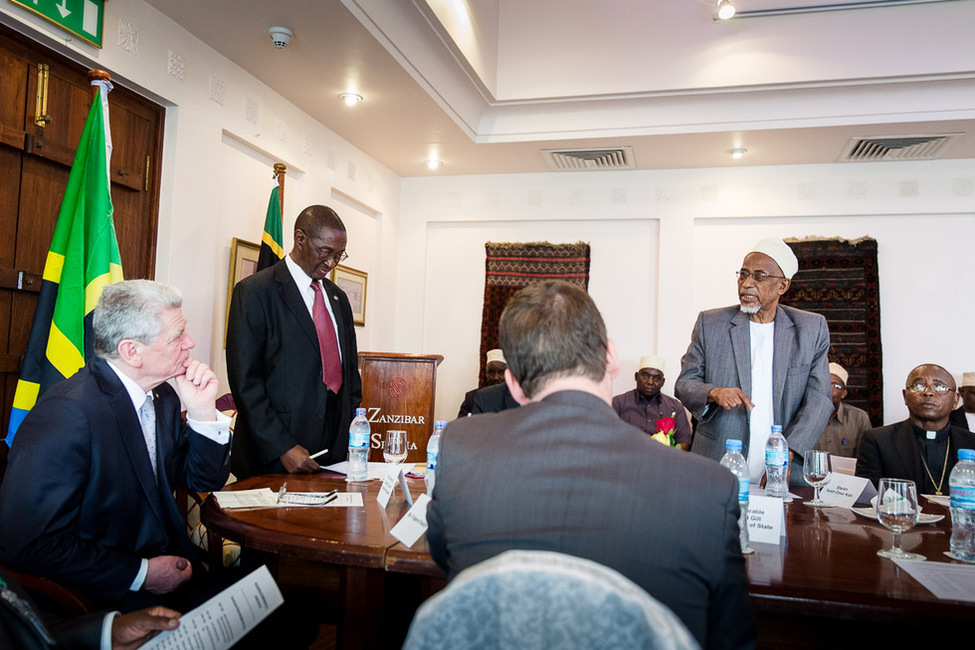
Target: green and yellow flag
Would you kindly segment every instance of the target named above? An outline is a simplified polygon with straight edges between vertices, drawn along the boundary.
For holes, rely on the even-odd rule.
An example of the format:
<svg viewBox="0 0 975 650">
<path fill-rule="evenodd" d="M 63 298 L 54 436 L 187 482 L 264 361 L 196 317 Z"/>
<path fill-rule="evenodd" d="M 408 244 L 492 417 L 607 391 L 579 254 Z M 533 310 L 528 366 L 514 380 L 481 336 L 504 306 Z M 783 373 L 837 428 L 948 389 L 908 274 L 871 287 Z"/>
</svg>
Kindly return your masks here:
<svg viewBox="0 0 975 650">
<path fill-rule="evenodd" d="M 109 164 L 112 146 L 109 126 L 107 97 L 112 85 L 106 81 L 94 81 L 98 89 L 87 119 L 72 166 L 44 270 L 42 284 L 13 405 L 6 442 L 10 446 L 21 423 L 45 389 L 78 371 L 92 355 L 93 339 L 91 324 L 92 312 L 104 286 L 123 280 L 120 256 L 114 227 L 109 178 Z"/>
<path fill-rule="evenodd" d="M 257 271 L 272 266 L 283 258 L 282 216 L 279 199 L 279 187 L 275 186 L 271 192 L 262 239 L 257 267 Z"/>
</svg>

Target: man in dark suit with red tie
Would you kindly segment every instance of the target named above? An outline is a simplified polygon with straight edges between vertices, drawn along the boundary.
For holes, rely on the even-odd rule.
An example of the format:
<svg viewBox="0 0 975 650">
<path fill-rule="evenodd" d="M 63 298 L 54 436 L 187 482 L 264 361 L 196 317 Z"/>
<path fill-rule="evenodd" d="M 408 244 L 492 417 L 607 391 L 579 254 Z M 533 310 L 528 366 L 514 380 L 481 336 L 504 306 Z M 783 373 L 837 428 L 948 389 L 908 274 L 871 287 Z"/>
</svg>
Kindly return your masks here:
<svg viewBox="0 0 975 650">
<path fill-rule="evenodd" d="M 315 472 L 321 466 L 346 459 L 349 425 L 361 399 L 361 379 L 358 371 L 356 338 L 352 312 L 347 295 L 327 278 L 333 268 L 346 258 L 347 232 L 339 216 L 329 207 L 314 204 L 301 212 L 295 221 L 293 249 L 284 260 L 241 281 L 234 290 L 230 308 L 227 342 L 228 378 L 238 412 L 233 445 L 232 470 L 238 478 L 277 472 Z M 329 453 L 314 459 L 309 457 L 327 448 Z"/>
</svg>

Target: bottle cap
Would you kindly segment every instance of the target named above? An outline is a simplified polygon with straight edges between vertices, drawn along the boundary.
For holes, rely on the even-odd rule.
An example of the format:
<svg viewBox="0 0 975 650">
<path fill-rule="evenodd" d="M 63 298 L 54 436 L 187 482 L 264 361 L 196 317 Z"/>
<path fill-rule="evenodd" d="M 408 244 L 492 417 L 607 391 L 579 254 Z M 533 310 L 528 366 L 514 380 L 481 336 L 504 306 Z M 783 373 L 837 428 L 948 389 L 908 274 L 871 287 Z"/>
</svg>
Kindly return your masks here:
<svg viewBox="0 0 975 650">
<path fill-rule="evenodd" d="M 971 449 L 958 449 L 958 460 L 975 460 L 975 450 Z"/>
<path fill-rule="evenodd" d="M 738 439 L 730 439 L 726 441 L 726 450 L 731 451 L 741 451 L 742 447 L 742 440 Z"/>
<path fill-rule="evenodd" d="M 444 429 L 446 425 L 446 421 L 442 420 L 435 420 L 434 425 L 434 430 L 437 430 Z"/>
<path fill-rule="evenodd" d="M 355 409 L 356 416 L 361 415 L 365 415 L 366 409 L 362 407 L 360 407 Z"/>
<path fill-rule="evenodd" d="M 773 432 L 777 432 L 781 433 L 782 431 L 782 426 L 780 425 L 774 425 L 774 423 L 771 427 L 771 431 Z"/>
</svg>

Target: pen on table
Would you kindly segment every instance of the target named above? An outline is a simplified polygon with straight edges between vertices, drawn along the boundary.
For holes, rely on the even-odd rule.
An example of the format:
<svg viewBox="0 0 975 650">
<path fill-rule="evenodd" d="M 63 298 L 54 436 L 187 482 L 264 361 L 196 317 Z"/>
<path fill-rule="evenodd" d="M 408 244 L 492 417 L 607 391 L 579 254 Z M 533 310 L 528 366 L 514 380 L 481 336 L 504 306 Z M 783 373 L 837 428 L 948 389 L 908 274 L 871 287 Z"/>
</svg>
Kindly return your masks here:
<svg viewBox="0 0 975 650">
<path fill-rule="evenodd" d="M 326 505 L 337 499 L 340 496 L 337 492 L 337 490 L 333 490 L 329 497 L 320 505 Z"/>
<path fill-rule="evenodd" d="M 327 453 L 328 453 L 329 449 L 324 449 L 308 457 L 311 459 L 314 459 Z"/>
</svg>

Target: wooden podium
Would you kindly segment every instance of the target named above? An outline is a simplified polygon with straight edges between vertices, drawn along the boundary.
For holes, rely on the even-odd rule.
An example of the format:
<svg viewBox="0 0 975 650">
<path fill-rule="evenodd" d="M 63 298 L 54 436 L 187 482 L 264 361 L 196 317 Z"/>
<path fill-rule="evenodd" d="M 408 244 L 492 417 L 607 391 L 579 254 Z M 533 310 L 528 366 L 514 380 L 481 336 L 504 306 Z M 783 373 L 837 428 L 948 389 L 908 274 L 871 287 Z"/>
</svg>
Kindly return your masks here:
<svg viewBox="0 0 975 650">
<path fill-rule="evenodd" d="M 382 443 L 386 429 L 398 429 L 407 431 L 409 450 L 406 463 L 425 463 L 427 442 L 432 432 L 434 422 L 437 367 L 443 359 L 443 355 L 427 355 L 400 353 L 359 352 L 358 356 L 362 385 L 362 405 L 370 422 L 371 438 L 369 461 L 383 462 Z"/>
</svg>

